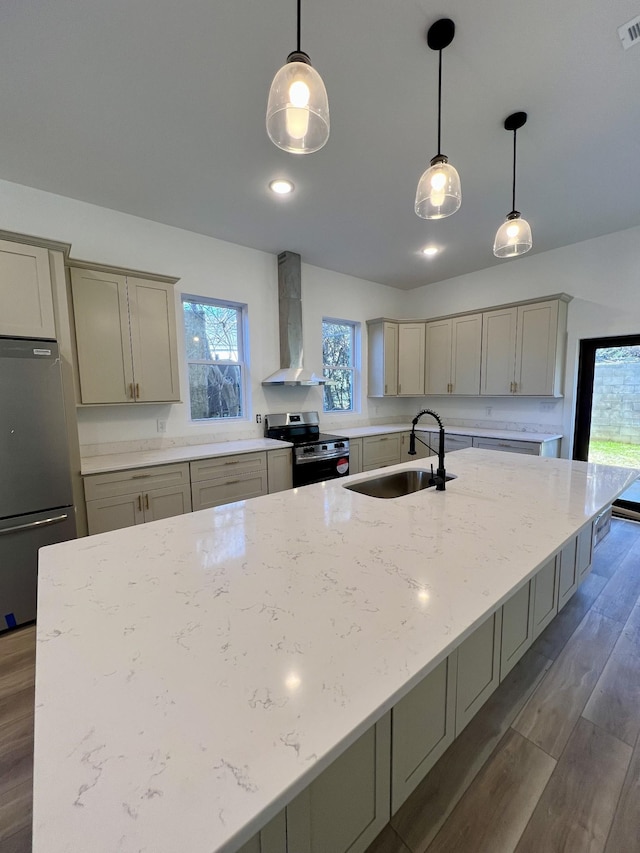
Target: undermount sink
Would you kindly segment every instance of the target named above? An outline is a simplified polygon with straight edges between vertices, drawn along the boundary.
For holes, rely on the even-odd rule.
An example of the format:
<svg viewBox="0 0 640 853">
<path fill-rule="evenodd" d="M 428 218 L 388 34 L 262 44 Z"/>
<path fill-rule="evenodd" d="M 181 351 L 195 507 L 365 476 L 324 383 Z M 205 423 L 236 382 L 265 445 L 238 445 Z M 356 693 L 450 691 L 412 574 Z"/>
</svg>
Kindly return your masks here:
<svg viewBox="0 0 640 853">
<path fill-rule="evenodd" d="M 423 469 L 412 469 L 396 472 L 344 485 L 346 489 L 373 497 L 386 499 L 399 497 L 435 486 L 436 482 L 433 472 Z M 456 475 L 446 474 L 445 481 L 454 480 Z"/>
</svg>

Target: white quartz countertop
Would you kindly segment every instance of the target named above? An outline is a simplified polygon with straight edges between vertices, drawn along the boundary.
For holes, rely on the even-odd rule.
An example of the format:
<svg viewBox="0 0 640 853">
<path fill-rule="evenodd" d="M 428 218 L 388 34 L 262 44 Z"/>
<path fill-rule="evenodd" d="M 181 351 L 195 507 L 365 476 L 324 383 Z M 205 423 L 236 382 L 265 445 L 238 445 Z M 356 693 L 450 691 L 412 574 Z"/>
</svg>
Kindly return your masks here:
<svg viewBox="0 0 640 853">
<path fill-rule="evenodd" d="M 447 469 L 458 475 L 442 493 L 431 489 L 393 500 L 379 500 L 344 489 L 345 480 L 335 480 L 48 547 L 40 551 L 36 678 L 33 853 L 206 853 L 235 851 L 498 607 L 587 521 L 632 483 L 638 471 L 564 460 L 469 449 L 447 455 Z M 420 468 L 424 459 L 395 467 Z"/>
<path fill-rule="evenodd" d="M 452 435 L 458 435 L 475 436 L 508 440 L 528 441 L 541 443 L 562 438 L 562 434 L 553 434 L 523 431 L 468 427 L 452 427 L 445 425 L 445 433 Z M 399 432 L 406 432 L 411 430 L 411 422 L 407 424 L 393 424 L 347 428 L 346 429 L 332 428 L 327 431 L 348 439 Z M 436 422 L 424 417 L 416 427 L 416 431 L 438 432 L 438 426 Z"/>
<path fill-rule="evenodd" d="M 292 446 L 292 443 L 266 438 L 216 442 L 208 444 L 181 446 L 145 451 L 140 451 L 85 457 L 81 460 L 81 475 L 86 475 L 146 467 L 227 455 L 269 450 Z"/>
</svg>

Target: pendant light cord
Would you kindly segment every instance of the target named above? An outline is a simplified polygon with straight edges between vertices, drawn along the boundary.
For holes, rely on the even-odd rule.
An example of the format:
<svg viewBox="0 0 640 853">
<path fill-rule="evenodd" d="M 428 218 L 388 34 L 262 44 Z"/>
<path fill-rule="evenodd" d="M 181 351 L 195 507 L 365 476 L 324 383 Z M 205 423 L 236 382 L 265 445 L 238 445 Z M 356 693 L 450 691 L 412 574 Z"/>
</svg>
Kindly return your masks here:
<svg viewBox="0 0 640 853">
<path fill-rule="evenodd" d="M 512 196 L 512 211 L 515 211 L 515 202 L 516 180 L 516 139 L 517 129 L 514 129 L 513 150 L 513 173 Z"/>
<path fill-rule="evenodd" d="M 438 128 L 437 151 L 437 156 L 441 156 L 441 102 L 442 80 L 442 50 L 439 50 L 439 67 L 438 90 Z"/>
<path fill-rule="evenodd" d="M 298 53 L 301 52 L 301 0 L 297 0 L 297 49 Z"/>
</svg>

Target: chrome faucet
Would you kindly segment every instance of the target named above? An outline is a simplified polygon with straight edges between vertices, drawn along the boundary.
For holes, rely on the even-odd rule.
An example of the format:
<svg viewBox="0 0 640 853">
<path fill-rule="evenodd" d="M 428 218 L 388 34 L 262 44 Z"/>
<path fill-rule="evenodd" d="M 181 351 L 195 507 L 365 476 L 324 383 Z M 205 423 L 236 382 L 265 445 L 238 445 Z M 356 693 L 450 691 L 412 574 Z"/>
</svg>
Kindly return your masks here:
<svg viewBox="0 0 640 853">
<path fill-rule="evenodd" d="M 436 490 L 445 490 L 446 474 L 444 461 L 445 433 L 444 427 L 438 414 L 431 409 L 425 409 L 420 411 L 412 421 L 412 429 L 411 431 L 408 455 L 416 455 L 415 443 L 416 439 L 415 432 L 415 427 L 422 416 L 426 414 L 430 415 L 435 419 L 439 426 L 438 466 L 435 478 Z"/>
</svg>

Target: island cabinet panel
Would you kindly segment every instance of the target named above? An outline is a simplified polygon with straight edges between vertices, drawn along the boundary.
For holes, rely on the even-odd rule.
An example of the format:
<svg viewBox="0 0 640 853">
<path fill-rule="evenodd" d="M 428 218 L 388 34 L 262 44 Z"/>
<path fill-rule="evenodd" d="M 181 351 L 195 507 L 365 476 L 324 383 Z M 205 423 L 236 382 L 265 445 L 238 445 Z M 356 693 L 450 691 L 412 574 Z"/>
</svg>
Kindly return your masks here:
<svg viewBox="0 0 640 853">
<path fill-rule="evenodd" d="M 425 323 L 400 323 L 398 329 L 398 387 L 397 392 L 399 396 L 422 396 L 425 392 Z"/>
<path fill-rule="evenodd" d="M 498 396 L 513 394 L 517 320 L 517 307 L 511 307 L 483 313 L 482 338 L 481 395 Z"/>
<path fill-rule="evenodd" d="M 579 531 L 577 538 L 577 561 L 578 585 L 587 577 L 592 565 L 593 539 L 593 523 L 590 522 Z"/>
<path fill-rule="evenodd" d="M 136 278 L 117 271 L 71 268 L 71 289 L 76 338 L 81 404 L 174 402 L 179 400 L 178 364 L 174 288 L 172 283 Z"/>
<path fill-rule="evenodd" d="M 533 629 L 534 607 L 533 582 L 530 581 L 516 593 L 502 607 L 502 625 L 500 671 L 500 680 L 502 680 L 521 658 L 533 642 Z"/>
<path fill-rule="evenodd" d="M 556 556 L 555 556 L 538 571 L 533 580 L 534 590 L 534 605 L 533 628 L 534 640 L 547 626 L 558 612 L 558 588 L 557 583 L 558 577 Z"/>
<path fill-rule="evenodd" d="M 192 503 L 194 511 L 263 495 L 268 493 L 267 453 L 262 452 L 239 454 L 194 461 L 190 463 Z"/>
<path fill-rule="evenodd" d="M 287 853 L 364 853 L 390 819 L 390 712 L 353 744 L 313 782 L 287 806 Z"/>
<path fill-rule="evenodd" d="M 287 853 L 286 824 L 286 817 L 284 809 L 253 838 L 239 849 L 238 853 Z"/>
<path fill-rule="evenodd" d="M 500 672 L 500 656 L 502 617 L 502 607 L 481 624 L 457 649 L 457 683 L 455 732 L 457 736 L 470 721 L 499 684 Z"/>
<path fill-rule="evenodd" d="M 44 338 L 53 339 L 57 338 L 55 328 L 51 276 L 48 250 L 44 248 L 6 241 L 0 241 L 0 335 L 12 337 Z"/>
<path fill-rule="evenodd" d="M 562 609 L 577 589 L 578 585 L 577 558 L 577 537 L 574 537 L 563 547 L 558 556 L 558 612 Z"/>
<path fill-rule="evenodd" d="M 394 814 L 452 742 L 455 734 L 455 699 L 457 664 L 457 654 L 455 652 L 440 664 L 402 699 L 392 709 L 391 753 L 392 757 L 391 784 L 391 813 Z"/>
<path fill-rule="evenodd" d="M 267 452 L 268 493 L 273 493 L 293 488 L 292 465 L 292 451 L 290 447 L 277 450 L 271 450 Z"/>
<path fill-rule="evenodd" d="M 391 396 L 398 396 L 398 340 L 399 334 L 398 323 L 383 320 L 368 321 L 368 396 L 376 397 Z"/>
<path fill-rule="evenodd" d="M 362 438 L 353 439 L 353 438 L 349 440 L 349 473 L 353 474 L 362 473 Z"/>
<path fill-rule="evenodd" d="M 376 436 L 367 436 L 363 438 L 362 470 L 366 471 L 397 464 L 404 460 L 402 458 L 402 433 L 399 432 Z"/>
</svg>

